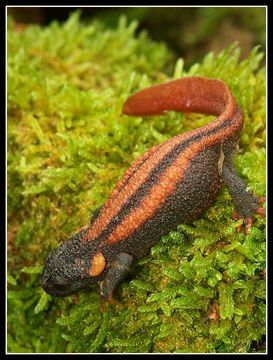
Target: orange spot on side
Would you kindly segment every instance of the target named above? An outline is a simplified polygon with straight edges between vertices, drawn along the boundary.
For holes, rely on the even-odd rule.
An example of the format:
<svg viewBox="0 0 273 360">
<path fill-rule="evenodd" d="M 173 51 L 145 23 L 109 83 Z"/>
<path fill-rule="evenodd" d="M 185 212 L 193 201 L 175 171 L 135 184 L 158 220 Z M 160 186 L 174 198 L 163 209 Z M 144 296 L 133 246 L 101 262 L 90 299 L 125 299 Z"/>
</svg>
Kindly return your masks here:
<svg viewBox="0 0 273 360">
<path fill-rule="evenodd" d="M 106 262 L 105 258 L 102 253 L 97 253 L 93 258 L 91 262 L 91 266 L 89 271 L 89 275 L 92 276 L 97 276 L 102 273 L 102 272 L 105 268 L 106 264 Z"/>
</svg>

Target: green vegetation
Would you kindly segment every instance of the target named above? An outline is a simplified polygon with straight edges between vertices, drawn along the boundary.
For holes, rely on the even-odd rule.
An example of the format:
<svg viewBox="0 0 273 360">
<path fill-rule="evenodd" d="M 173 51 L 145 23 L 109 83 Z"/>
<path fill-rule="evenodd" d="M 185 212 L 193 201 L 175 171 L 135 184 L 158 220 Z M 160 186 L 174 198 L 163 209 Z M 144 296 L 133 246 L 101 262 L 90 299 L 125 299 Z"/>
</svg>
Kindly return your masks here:
<svg viewBox="0 0 273 360">
<path fill-rule="evenodd" d="M 200 64 L 196 64 L 187 70 L 183 68 L 183 59 L 178 60 L 172 71 L 173 76 L 167 77 L 166 72 L 175 61 L 165 45 L 152 42 L 145 32 L 135 36 L 136 22 L 128 23 L 122 16 L 117 27 L 110 29 L 95 21 L 88 25 L 81 23 L 77 11 L 63 25 L 55 22 L 44 28 L 34 25 L 19 30 L 11 18 L 8 24 L 8 352 L 253 352 L 264 334 L 266 317 L 264 268 L 266 264 L 265 229 L 265 218 L 255 216 L 253 225 L 248 235 L 235 232 L 241 222 L 232 220 L 233 205 L 227 189 L 223 188 L 216 202 L 201 219 L 190 225 L 181 225 L 166 236 L 135 266 L 132 276 L 121 285 L 116 295 L 117 305 L 109 307 L 106 313 L 101 312 L 97 285 L 68 298 L 54 298 L 44 293 L 38 283 L 46 254 L 70 234 L 89 222 L 91 213 L 106 199 L 114 185 L 133 161 L 153 145 L 161 142 L 174 135 L 202 125 L 210 121 L 213 117 L 194 114 L 178 114 L 171 112 L 161 117 L 135 118 L 121 115 L 122 104 L 129 94 L 148 85 L 183 76 L 198 75 L 222 79 L 228 83 L 244 112 L 245 124 L 236 161 L 237 170 L 257 195 L 265 196 L 265 69 L 259 67 L 263 54 L 255 47 L 247 59 L 239 61 L 240 49 L 234 44 L 218 55 L 208 54 Z"/>
</svg>

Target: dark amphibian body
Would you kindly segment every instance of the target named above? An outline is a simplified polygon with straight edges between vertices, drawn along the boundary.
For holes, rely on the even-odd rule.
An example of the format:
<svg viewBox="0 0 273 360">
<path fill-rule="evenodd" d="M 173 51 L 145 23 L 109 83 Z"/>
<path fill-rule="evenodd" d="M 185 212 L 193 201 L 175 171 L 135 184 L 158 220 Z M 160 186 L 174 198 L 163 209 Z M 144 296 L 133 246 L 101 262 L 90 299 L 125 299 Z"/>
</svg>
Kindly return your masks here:
<svg viewBox="0 0 273 360">
<path fill-rule="evenodd" d="M 197 77 L 187 77 L 145 89 L 128 98 L 123 107 L 123 113 L 128 115 L 143 116 L 161 114 L 169 110 L 202 113 L 217 116 L 215 120 L 200 128 L 174 137 L 163 143 L 153 147 L 133 163 L 115 187 L 110 196 L 103 206 L 96 211 L 92 218 L 91 223 L 58 247 L 47 256 L 41 282 L 45 291 L 55 296 L 68 296 L 95 283 L 99 283 L 102 303 L 112 302 L 113 292 L 129 272 L 133 262 L 146 255 L 154 244 L 164 235 L 181 223 L 189 223 L 197 219 L 213 204 L 222 185 L 227 186 L 235 204 L 237 217 L 245 220 L 247 232 L 251 225 L 254 213 L 264 214 L 264 209 L 259 207 L 260 198 L 251 193 L 236 172 L 233 163 L 234 154 L 238 146 L 239 137 L 243 124 L 243 115 L 228 87 L 223 81 Z"/>
</svg>

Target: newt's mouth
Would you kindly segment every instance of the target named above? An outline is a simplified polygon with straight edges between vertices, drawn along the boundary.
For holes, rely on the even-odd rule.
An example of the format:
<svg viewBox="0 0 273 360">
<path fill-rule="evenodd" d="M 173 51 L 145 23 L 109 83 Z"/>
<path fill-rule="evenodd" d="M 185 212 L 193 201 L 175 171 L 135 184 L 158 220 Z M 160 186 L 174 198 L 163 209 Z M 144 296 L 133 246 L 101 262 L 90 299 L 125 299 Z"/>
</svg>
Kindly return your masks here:
<svg viewBox="0 0 273 360">
<path fill-rule="evenodd" d="M 63 297 L 71 295 L 76 292 L 75 291 L 70 285 L 66 284 L 56 284 L 54 280 L 54 273 L 50 272 L 45 266 L 45 268 L 42 274 L 41 281 L 41 285 L 44 290 L 44 291 L 53 296 Z"/>
</svg>

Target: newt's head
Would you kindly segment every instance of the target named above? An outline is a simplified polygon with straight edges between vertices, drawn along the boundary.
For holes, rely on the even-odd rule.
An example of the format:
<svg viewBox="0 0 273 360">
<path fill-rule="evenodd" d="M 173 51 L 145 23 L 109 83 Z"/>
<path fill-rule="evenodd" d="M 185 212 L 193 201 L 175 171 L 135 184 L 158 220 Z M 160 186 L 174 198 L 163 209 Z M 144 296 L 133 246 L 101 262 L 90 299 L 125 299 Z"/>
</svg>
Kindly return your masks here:
<svg viewBox="0 0 273 360">
<path fill-rule="evenodd" d="M 56 296 L 69 296 L 81 289 L 85 288 L 100 281 L 104 276 L 104 272 L 106 265 L 105 259 L 102 253 L 97 251 L 96 244 L 91 240 L 85 240 L 84 238 L 89 228 L 83 228 L 76 234 L 61 244 L 51 252 L 50 252 L 45 260 L 45 264 L 41 280 L 41 284 L 44 290 L 51 295 Z"/>
</svg>

